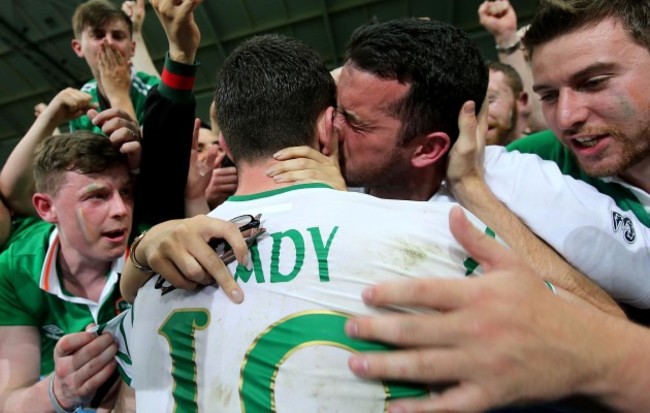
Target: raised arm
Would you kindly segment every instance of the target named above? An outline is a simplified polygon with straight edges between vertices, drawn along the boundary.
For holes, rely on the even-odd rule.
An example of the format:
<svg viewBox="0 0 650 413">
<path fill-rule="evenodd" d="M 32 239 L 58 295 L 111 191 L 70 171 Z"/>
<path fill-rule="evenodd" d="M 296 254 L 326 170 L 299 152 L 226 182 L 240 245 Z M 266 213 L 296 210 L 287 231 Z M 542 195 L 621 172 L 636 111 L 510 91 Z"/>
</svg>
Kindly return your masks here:
<svg viewBox="0 0 650 413">
<path fill-rule="evenodd" d="M 132 22 L 133 26 L 133 39 L 136 44 L 135 52 L 132 61 L 133 66 L 136 70 L 150 74 L 160 78 L 160 74 L 154 64 L 150 55 L 142 34 L 142 29 L 146 15 L 145 0 L 128 0 L 123 2 L 122 6 L 122 10 L 128 15 Z"/>
<path fill-rule="evenodd" d="M 479 19 L 482 26 L 493 35 L 498 53 L 498 60 L 515 68 L 522 80 L 524 90 L 527 94 L 531 113 L 528 118 L 528 122 L 531 132 L 547 129 L 546 122 L 541 110 L 541 103 L 538 96 L 532 89 L 533 83 L 532 71 L 524 50 L 521 45 L 521 39 L 517 27 L 517 17 L 514 9 L 508 0 L 501 0 L 491 1 L 487 0 L 480 4 L 478 11 Z"/>
<path fill-rule="evenodd" d="M 32 165 L 35 148 L 43 139 L 53 134 L 56 128 L 61 124 L 86 113 L 91 107 L 91 96 L 76 89 L 67 88 L 57 94 L 36 119 L 26 134 L 13 149 L 0 173 L 0 190 L 11 210 L 20 215 L 36 215 L 31 201 L 34 190 L 34 185 Z"/>
<path fill-rule="evenodd" d="M 185 214 L 185 193 L 189 167 L 196 106 L 192 90 L 197 66 L 194 61 L 200 38 L 200 33 L 194 21 L 193 12 L 200 2 L 187 0 L 180 2 L 168 0 L 153 0 L 151 3 L 168 37 L 169 51 L 165 61 L 161 84 L 151 90 L 147 98 L 143 129 L 141 172 L 136 186 L 134 219 L 136 230 L 141 231 L 147 226 L 153 225 L 167 220 L 183 218 Z M 164 182 L 165 194 L 164 206 L 158 201 L 160 196 L 160 182 Z"/>
<path fill-rule="evenodd" d="M 495 197 L 486 184 L 483 175 L 482 150 L 484 146 L 486 129 L 485 118 L 485 105 L 481 112 L 480 121 L 476 120 L 473 102 L 466 102 L 459 116 L 460 136 L 452 148 L 450 155 L 447 174 L 448 183 L 459 202 L 491 228 L 516 252 L 545 279 L 572 293 L 604 311 L 620 316 L 624 316 L 623 312 L 609 295 L 570 265 L 554 250 L 536 236 L 520 219 Z M 507 179 L 514 179 L 513 175 Z"/>
</svg>

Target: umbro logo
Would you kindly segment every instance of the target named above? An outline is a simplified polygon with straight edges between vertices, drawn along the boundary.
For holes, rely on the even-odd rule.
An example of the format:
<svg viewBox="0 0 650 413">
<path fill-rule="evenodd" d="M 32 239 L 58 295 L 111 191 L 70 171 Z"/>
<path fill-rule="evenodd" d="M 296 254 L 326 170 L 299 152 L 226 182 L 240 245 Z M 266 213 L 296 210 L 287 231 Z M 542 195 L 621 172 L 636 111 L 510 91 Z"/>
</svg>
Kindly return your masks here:
<svg viewBox="0 0 650 413">
<path fill-rule="evenodd" d="M 45 336 L 53 340 L 58 340 L 64 335 L 64 331 L 62 329 L 55 325 L 49 324 L 51 325 L 46 325 L 42 327 Z"/>
<path fill-rule="evenodd" d="M 627 243 L 632 244 L 636 239 L 636 234 L 633 225 L 632 220 L 616 212 L 612 212 L 613 231 L 617 234 L 620 230 L 622 232 L 623 238 Z"/>
</svg>

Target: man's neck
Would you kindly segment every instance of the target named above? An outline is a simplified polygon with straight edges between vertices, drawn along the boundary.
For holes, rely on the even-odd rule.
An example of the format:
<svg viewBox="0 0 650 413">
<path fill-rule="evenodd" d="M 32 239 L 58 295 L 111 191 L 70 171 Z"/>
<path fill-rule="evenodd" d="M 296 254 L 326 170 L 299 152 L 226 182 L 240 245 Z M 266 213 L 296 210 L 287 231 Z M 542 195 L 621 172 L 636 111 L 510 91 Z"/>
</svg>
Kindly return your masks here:
<svg viewBox="0 0 650 413">
<path fill-rule="evenodd" d="M 386 199 L 408 200 L 415 201 L 427 201 L 439 190 L 442 180 L 442 175 L 438 170 L 427 168 L 415 170 L 410 176 L 404 178 L 401 184 L 381 186 L 375 186 L 368 188 L 368 193 L 376 197 Z"/>
<path fill-rule="evenodd" d="M 66 247 L 62 244 L 59 250 L 58 259 L 59 267 L 61 271 L 61 277 L 63 286 L 67 291 L 76 296 L 86 298 L 98 302 L 105 285 L 108 272 L 112 266 L 112 262 L 99 261 L 86 259 L 77 252 Z"/>
<path fill-rule="evenodd" d="M 279 183 L 266 175 L 266 170 L 279 162 L 271 158 L 267 160 L 253 162 L 255 163 L 241 162 L 237 164 L 238 176 L 238 180 L 237 189 L 234 195 L 248 195 L 267 191 L 294 185 L 293 183 Z"/>
</svg>

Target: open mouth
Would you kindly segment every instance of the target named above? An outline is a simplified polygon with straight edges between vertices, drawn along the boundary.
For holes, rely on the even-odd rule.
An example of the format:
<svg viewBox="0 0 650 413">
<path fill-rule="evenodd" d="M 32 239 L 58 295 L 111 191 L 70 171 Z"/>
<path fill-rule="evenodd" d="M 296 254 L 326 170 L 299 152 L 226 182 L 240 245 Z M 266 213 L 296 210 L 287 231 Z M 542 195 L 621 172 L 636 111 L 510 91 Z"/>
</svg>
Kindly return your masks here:
<svg viewBox="0 0 650 413">
<path fill-rule="evenodd" d="M 107 231 L 102 233 L 102 236 L 106 237 L 112 241 L 119 242 L 121 241 L 126 237 L 127 233 L 126 229 L 118 229 L 120 230 Z"/>
<path fill-rule="evenodd" d="M 599 135 L 601 136 L 590 137 L 578 138 L 574 139 L 574 143 L 578 146 L 581 147 L 590 148 L 596 146 L 600 139 L 604 137 L 603 135 Z"/>
</svg>

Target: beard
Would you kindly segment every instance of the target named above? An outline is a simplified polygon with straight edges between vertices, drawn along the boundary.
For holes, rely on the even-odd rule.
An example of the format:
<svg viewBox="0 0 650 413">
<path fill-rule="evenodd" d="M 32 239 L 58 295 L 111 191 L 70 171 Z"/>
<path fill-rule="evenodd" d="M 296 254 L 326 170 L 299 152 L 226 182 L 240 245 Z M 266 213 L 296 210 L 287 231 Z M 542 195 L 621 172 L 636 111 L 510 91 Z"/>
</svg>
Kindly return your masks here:
<svg viewBox="0 0 650 413">
<path fill-rule="evenodd" d="M 496 122 L 489 125 L 490 129 L 486 137 L 486 145 L 507 145 L 519 137 L 517 136 L 513 136 L 513 132 L 517 124 L 518 116 L 518 111 L 515 103 L 510 115 L 509 123 L 505 124 L 505 123 Z"/>
<path fill-rule="evenodd" d="M 349 161 L 346 161 L 342 148 L 339 152 L 339 164 L 344 178 L 348 187 L 385 188 L 400 187 L 404 185 L 404 178 L 409 167 L 408 163 L 401 157 L 399 151 L 390 151 L 387 155 L 378 162 L 372 163 L 358 163 L 355 167 L 350 168 Z"/>
<path fill-rule="evenodd" d="M 613 126 L 606 126 L 594 128 L 581 128 L 571 134 L 592 135 L 610 135 L 614 141 L 614 151 L 606 150 L 595 159 L 592 158 L 587 160 L 575 155 L 575 157 L 582 170 L 590 177 L 603 177 L 620 175 L 635 165 L 650 157 L 650 123 L 633 137 L 628 136 L 618 128 Z"/>
</svg>

